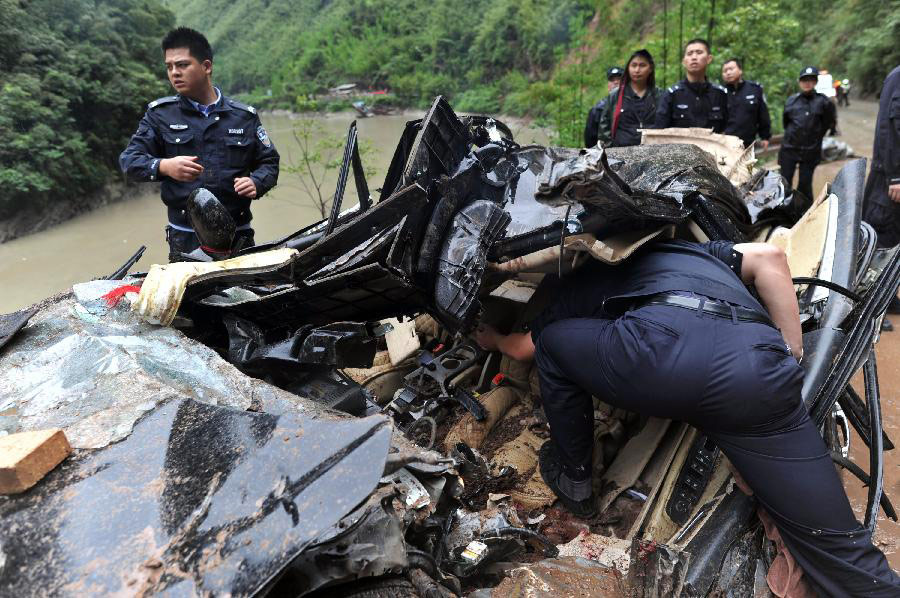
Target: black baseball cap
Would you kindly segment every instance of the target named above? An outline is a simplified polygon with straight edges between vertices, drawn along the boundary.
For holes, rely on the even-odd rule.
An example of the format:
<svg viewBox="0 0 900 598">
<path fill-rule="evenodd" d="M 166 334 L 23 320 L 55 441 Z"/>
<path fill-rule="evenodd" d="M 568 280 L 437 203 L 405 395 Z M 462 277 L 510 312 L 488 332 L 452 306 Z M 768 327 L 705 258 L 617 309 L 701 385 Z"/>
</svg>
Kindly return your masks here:
<svg viewBox="0 0 900 598">
<path fill-rule="evenodd" d="M 798 77 L 798 79 L 808 78 L 813 77 L 818 78 L 819 74 L 819 70 L 813 66 L 808 66 L 803 68 Z"/>
<path fill-rule="evenodd" d="M 615 78 L 621 78 L 624 73 L 624 69 L 614 66 L 607 69 L 607 81 L 611 80 Z"/>
</svg>

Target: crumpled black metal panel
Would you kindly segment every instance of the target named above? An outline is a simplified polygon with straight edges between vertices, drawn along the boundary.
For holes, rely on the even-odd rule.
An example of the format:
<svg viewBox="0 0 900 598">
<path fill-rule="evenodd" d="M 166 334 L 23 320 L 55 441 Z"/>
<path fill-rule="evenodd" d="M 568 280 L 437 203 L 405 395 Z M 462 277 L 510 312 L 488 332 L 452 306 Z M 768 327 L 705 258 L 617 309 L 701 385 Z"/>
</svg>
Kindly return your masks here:
<svg viewBox="0 0 900 598">
<path fill-rule="evenodd" d="M 461 209 L 456 215 L 438 256 L 438 273 L 435 280 L 434 299 L 438 314 L 443 319 L 447 320 L 455 327 L 465 329 L 470 325 L 480 306 L 477 296 L 481 288 L 489 246 L 501 235 L 509 221 L 509 215 L 497 204 L 487 200 L 477 200 Z"/>
<path fill-rule="evenodd" d="M 0 543 L 5 564 L 0 570 L 2 593 L 21 597 L 53 595 L 73 596 L 158 593 L 165 595 L 251 595 L 265 584 L 310 543 L 353 510 L 372 493 L 382 473 L 391 437 L 390 420 L 381 416 L 346 419 L 319 415 L 250 413 L 186 400 L 165 403 L 139 422 L 125 440 L 96 451 L 78 451 L 29 491 L 0 501 Z"/>
<path fill-rule="evenodd" d="M 31 308 L 22 310 L 9 314 L 0 315 L 0 349 L 4 346 L 27 324 L 30 319 L 38 310 L 38 308 Z"/>
</svg>

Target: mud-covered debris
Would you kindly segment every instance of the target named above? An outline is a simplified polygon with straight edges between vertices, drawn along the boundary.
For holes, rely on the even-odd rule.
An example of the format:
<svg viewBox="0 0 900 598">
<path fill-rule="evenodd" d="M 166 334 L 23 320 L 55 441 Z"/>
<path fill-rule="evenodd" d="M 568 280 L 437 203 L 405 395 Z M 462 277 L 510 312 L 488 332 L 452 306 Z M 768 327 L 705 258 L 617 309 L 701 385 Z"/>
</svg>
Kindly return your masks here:
<svg viewBox="0 0 900 598">
<path fill-rule="evenodd" d="M 621 574 L 616 570 L 582 558 L 568 556 L 545 560 L 508 570 L 506 579 L 490 591 L 483 590 L 476 594 L 480 598 L 530 598 L 540 596 L 576 596 L 580 598 L 623 598 L 627 595 L 624 589 Z"/>
</svg>

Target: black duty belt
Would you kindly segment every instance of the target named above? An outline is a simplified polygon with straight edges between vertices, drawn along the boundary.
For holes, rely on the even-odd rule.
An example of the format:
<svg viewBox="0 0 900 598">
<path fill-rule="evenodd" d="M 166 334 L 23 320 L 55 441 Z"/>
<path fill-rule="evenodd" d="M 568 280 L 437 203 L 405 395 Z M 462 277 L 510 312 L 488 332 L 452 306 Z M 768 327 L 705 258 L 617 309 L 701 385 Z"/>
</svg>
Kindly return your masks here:
<svg viewBox="0 0 900 598">
<path fill-rule="evenodd" d="M 668 305 L 708 313 L 712 315 L 729 319 L 734 318 L 738 320 L 761 323 L 778 329 L 769 317 L 753 310 L 737 306 L 732 306 L 726 303 L 711 299 L 690 297 L 674 294 L 662 293 L 650 297 L 647 301 L 642 303 L 641 306 L 654 305 Z"/>
</svg>

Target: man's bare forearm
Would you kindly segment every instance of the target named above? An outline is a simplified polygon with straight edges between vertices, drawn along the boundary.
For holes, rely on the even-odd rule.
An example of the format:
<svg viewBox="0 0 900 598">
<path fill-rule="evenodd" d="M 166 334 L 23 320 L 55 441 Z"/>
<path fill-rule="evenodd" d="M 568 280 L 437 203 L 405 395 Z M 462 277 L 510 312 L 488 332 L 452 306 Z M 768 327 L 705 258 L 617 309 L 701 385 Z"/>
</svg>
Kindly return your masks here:
<svg viewBox="0 0 900 598">
<path fill-rule="evenodd" d="M 779 329 L 795 357 L 799 360 L 802 355 L 802 333 L 799 315 L 799 309 L 789 267 L 785 254 L 775 246 L 764 243 L 735 244 L 735 249 L 744 255 L 741 276 L 745 284 L 753 284 L 774 323 Z"/>
</svg>

